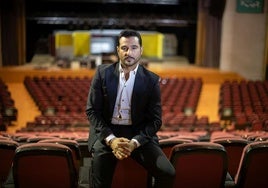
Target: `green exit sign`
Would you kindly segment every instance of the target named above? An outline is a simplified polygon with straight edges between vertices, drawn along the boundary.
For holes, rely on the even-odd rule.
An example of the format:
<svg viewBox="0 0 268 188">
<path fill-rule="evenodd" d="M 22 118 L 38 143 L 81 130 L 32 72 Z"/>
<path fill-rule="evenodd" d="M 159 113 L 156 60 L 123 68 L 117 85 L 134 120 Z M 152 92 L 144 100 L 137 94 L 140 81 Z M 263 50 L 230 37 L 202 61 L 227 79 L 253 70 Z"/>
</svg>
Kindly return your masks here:
<svg viewBox="0 0 268 188">
<path fill-rule="evenodd" d="M 237 0 L 237 12 L 242 13 L 262 13 L 263 11 L 264 4 L 264 0 Z"/>
</svg>

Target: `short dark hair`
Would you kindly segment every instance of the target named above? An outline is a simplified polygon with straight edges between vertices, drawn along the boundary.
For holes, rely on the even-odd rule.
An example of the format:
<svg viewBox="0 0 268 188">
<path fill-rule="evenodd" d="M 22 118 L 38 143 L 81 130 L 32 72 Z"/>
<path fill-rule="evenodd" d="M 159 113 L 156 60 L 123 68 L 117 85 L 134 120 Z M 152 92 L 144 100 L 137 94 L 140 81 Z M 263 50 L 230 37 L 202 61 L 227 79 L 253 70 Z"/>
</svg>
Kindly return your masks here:
<svg viewBox="0 0 268 188">
<path fill-rule="evenodd" d="M 120 38 L 124 37 L 128 38 L 129 37 L 137 37 L 139 41 L 140 46 L 142 46 L 142 39 L 140 33 L 134 30 L 125 30 L 121 31 L 118 37 L 117 44 L 117 46 L 119 46 L 119 42 Z"/>
</svg>

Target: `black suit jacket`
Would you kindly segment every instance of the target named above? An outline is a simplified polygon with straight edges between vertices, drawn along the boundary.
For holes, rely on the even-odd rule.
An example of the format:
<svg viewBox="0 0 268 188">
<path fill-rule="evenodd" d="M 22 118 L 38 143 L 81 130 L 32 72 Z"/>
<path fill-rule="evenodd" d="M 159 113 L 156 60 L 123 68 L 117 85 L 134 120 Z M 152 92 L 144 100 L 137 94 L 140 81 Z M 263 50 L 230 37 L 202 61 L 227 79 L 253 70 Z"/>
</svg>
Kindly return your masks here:
<svg viewBox="0 0 268 188">
<path fill-rule="evenodd" d="M 131 107 L 132 125 L 135 132 L 134 138 L 142 145 L 150 141 L 158 142 L 156 134 L 160 128 L 162 123 L 161 98 L 159 82 L 159 76 L 151 72 L 140 65 L 139 66 L 136 74 L 131 103 Z M 117 95 L 117 90 L 119 82 L 119 63 L 112 64 L 105 64 L 98 66 L 90 87 L 86 109 L 86 113 L 90 123 L 89 146 L 89 151 L 91 151 L 93 145 L 98 138 L 102 143 L 106 137 L 112 133 L 110 126 Z"/>
</svg>

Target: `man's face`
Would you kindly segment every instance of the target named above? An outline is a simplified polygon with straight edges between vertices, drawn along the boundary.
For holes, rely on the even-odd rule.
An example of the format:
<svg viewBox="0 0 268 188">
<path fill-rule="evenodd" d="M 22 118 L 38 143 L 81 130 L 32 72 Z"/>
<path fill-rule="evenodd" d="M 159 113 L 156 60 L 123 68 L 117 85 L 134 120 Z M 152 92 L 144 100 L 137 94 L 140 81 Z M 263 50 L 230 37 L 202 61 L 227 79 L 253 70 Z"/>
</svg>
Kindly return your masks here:
<svg viewBox="0 0 268 188">
<path fill-rule="evenodd" d="M 142 48 L 139 43 L 139 39 L 136 37 L 121 37 L 119 41 L 119 45 L 117 48 L 118 56 L 123 66 L 128 67 L 130 67 L 138 63 L 141 57 L 142 53 Z"/>
</svg>

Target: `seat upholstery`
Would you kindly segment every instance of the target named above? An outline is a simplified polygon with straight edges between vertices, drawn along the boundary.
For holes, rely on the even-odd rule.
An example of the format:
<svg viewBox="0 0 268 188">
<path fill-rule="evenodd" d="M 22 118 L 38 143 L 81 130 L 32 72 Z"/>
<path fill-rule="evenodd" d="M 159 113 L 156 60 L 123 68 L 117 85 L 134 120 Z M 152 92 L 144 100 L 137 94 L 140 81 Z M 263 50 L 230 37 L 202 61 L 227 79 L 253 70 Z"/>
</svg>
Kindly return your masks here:
<svg viewBox="0 0 268 188">
<path fill-rule="evenodd" d="M 119 160 L 117 164 L 113 178 L 112 184 L 112 188 L 147 188 L 149 184 L 148 179 L 149 177 L 147 172 L 145 168 L 144 168 L 131 158 L 127 158 L 123 160 Z"/>
<path fill-rule="evenodd" d="M 72 152 L 69 147 L 60 144 L 50 143 L 30 143 L 19 146 L 16 150 L 13 163 L 13 174 L 15 187 L 24 188 L 32 188 L 36 187 L 41 188 L 73 188 L 77 187 L 77 176 L 72 158 Z"/>
<path fill-rule="evenodd" d="M 254 142 L 249 144 L 244 148 L 237 174 L 235 178 L 235 183 L 237 187 L 242 188 L 264 187 L 268 187 L 268 181 L 267 177 L 268 171 L 268 141 L 264 141 L 262 142 Z"/>
<path fill-rule="evenodd" d="M 53 139 L 48 139 L 40 140 L 39 143 L 54 143 L 61 144 L 65 145 L 71 149 L 74 162 L 77 174 L 78 172 L 79 174 L 79 170 L 81 162 L 81 154 L 78 142 L 74 140 L 64 139 L 59 138 L 55 138 Z"/>
<path fill-rule="evenodd" d="M 242 138 L 230 137 L 228 138 L 219 138 L 212 141 L 215 143 L 217 143 L 223 145 L 227 153 L 228 159 L 228 172 L 232 178 L 234 178 L 237 172 L 244 147 L 250 142 L 247 140 Z"/>
<path fill-rule="evenodd" d="M 16 148 L 20 145 L 18 143 L 12 140 L 4 139 L 0 139 L 0 187 L 6 181 L 12 165 L 13 158 L 15 154 L 15 152 Z"/>
<path fill-rule="evenodd" d="M 163 139 L 159 140 L 159 144 L 163 151 L 166 155 L 169 159 L 170 158 L 171 152 L 173 147 L 178 144 L 187 143 L 194 142 L 188 139 L 171 138 L 166 138 L 168 139 Z"/>
<path fill-rule="evenodd" d="M 211 188 L 215 188 L 224 187 L 225 180 L 227 172 L 227 155 L 225 150 L 223 146 L 219 144 L 208 142 L 193 142 L 191 143 L 186 143 L 177 145 L 173 147 L 170 160 L 174 166 L 176 171 L 176 177 L 175 181 L 174 188 L 181 187 L 198 188 L 202 187 Z"/>
</svg>

